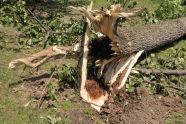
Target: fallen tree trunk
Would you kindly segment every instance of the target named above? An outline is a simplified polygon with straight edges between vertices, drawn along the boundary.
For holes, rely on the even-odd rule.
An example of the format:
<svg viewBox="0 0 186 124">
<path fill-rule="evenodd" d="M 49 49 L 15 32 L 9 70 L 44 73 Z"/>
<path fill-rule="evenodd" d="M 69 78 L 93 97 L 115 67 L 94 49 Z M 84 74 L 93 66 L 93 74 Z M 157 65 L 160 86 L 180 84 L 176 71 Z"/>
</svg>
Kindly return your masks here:
<svg viewBox="0 0 186 124">
<path fill-rule="evenodd" d="M 147 25 L 140 27 L 135 27 L 128 29 L 121 28 L 117 28 L 117 33 L 112 39 L 100 37 L 90 45 L 90 53 L 89 58 L 93 57 L 94 59 L 92 64 L 93 72 L 89 71 L 88 74 L 92 73 L 92 77 L 95 81 L 88 81 L 95 85 L 88 86 L 91 91 L 93 95 L 97 94 L 102 93 L 101 90 L 98 90 L 100 87 L 109 94 L 115 91 L 120 90 L 124 86 L 133 67 L 144 50 L 148 50 L 156 48 L 164 45 L 174 41 L 178 39 L 186 34 L 186 23 L 184 22 L 186 18 L 177 19 L 160 23 L 159 24 Z M 101 96 L 97 95 L 97 99 L 99 99 L 99 102 L 104 103 L 108 99 L 101 98 Z M 89 87 L 93 87 L 92 89 Z M 93 94 L 92 92 L 96 92 Z"/>
<path fill-rule="evenodd" d="M 158 47 L 163 46 L 177 40 L 182 37 L 186 35 L 186 17 L 184 17 L 177 19 L 166 21 L 161 22 L 159 23 L 146 25 L 135 27 L 128 28 L 124 27 L 120 27 L 119 28 L 118 23 L 123 22 L 127 19 L 133 16 L 137 15 L 143 11 L 143 9 L 137 9 L 136 11 L 132 12 L 126 13 L 120 4 L 115 4 L 117 5 L 111 5 L 111 9 L 109 10 L 102 10 L 97 12 L 93 11 L 88 11 L 83 8 L 84 7 L 77 8 L 73 8 L 83 12 L 88 19 L 89 17 L 89 19 L 93 25 L 96 31 L 101 33 L 106 36 L 112 41 L 110 45 L 112 50 L 121 55 L 129 55 L 129 54 L 143 50 L 150 50 Z"/>
<path fill-rule="evenodd" d="M 116 46 L 119 48 L 115 51 L 117 52 L 121 52 L 121 54 L 125 55 L 129 54 L 142 50 L 149 50 L 163 46 L 177 40 L 182 37 L 186 35 L 186 17 L 182 17 L 184 18 L 175 19 L 175 20 L 166 21 L 156 24 L 152 24 L 143 26 L 127 28 L 121 27 L 117 27 L 117 31 L 115 35 L 114 34 L 114 39 L 113 44 L 118 44 L 114 46 Z"/>
</svg>

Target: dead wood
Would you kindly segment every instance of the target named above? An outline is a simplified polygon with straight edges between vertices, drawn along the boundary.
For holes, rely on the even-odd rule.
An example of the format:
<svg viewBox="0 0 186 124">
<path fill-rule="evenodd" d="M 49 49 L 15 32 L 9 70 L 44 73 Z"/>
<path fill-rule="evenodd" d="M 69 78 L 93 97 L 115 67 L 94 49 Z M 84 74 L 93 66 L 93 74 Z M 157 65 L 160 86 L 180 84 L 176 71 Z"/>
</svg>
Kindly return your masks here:
<svg viewBox="0 0 186 124">
<path fill-rule="evenodd" d="M 79 79 L 78 79 L 81 86 L 80 85 L 80 89 L 85 86 L 82 85 L 83 83 L 84 85 L 87 79 L 87 68 L 88 54 L 89 50 L 88 52 L 89 49 L 88 49 L 90 34 L 90 21 L 87 19 L 83 20 L 85 21 L 84 23 L 83 34 L 81 43 L 77 44 L 80 46 L 76 46 L 80 48 L 73 48 L 78 50 L 75 51 L 79 51 L 79 56 L 78 54 L 79 58 L 78 64 L 79 74 Z"/>
<path fill-rule="evenodd" d="M 55 71 L 54 69 L 51 73 L 51 75 L 49 79 L 46 83 L 42 92 L 43 92 L 43 95 L 40 96 L 38 105 L 37 106 L 38 109 L 40 109 L 42 105 L 45 100 L 45 98 L 46 98 L 48 94 L 46 90 L 47 90 L 47 88 L 48 84 L 52 81 L 51 80 L 53 77 L 55 73 Z"/>
<path fill-rule="evenodd" d="M 100 111 L 101 106 L 104 104 L 108 97 L 108 94 L 104 90 L 99 87 L 98 82 L 94 81 L 91 81 L 87 79 L 87 71 L 88 59 L 89 51 L 90 33 L 90 28 L 91 24 L 89 18 L 86 18 L 85 26 L 84 28 L 85 30 L 82 43 L 81 43 L 80 58 L 81 58 L 79 62 L 80 75 L 79 80 L 81 84 L 80 89 L 80 94 L 84 101 L 91 104 L 92 107 L 99 111 Z M 90 5 L 87 9 L 87 11 L 90 11 L 92 8 L 92 3 L 93 5 L 92 1 Z"/>
<path fill-rule="evenodd" d="M 166 70 L 152 69 L 147 69 L 133 68 L 134 71 L 137 71 L 141 73 L 148 74 L 157 74 L 172 75 L 176 75 L 181 76 L 182 75 L 186 75 L 186 70 Z"/>
<path fill-rule="evenodd" d="M 98 70 L 97 74 L 97 78 L 102 80 L 105 84 L 109 86 L 114 90 L 118 90 L 122 88 L 124 86 L 131 71 L 133 66 L 134 66 L 138 59 L 141 55 L 143 52 L 144 51 L 139 51 L 139 52 L 131 54 L 126 56 L 122 56 L 114 57 L 108 60 L 104 60 L 101 64 L 101 65 Z"/>
<path fill-rule="evenodd" d="M 14 68 L 19 65 L 26 65 L 28 67 L 35 68 L 43 64 L 44 63 L 53 59 L 57 59 L 58 58 L 63 57 L 67 54 L 67 50 L 69 50 L 69 49 L 65 47 L 64 47 L 55 46 L 51 47 L 47 49 L 43 50 L 28 57 L 12 60 L 9 64 L 9 67 L 7 67 L 11 69 Z"/>
<path fill-rule="evenodd" d="M 91 22 L 97 33 L 98 32 L 99 32 L 107 36 L 112 40 L 114 40 L 114 36 L 113 38 L 114 33 L 116 30 L 117 22 L 118 24 L 120 20 L 127 19 L 127 18 L 135 16 L 142 12 L 143 10 L 144 9 L 140 8 L 133 10 L 130 12 L 125 12 L 125 11 L 120 4 L 115 4 L 117 5 L 111 5 L 111 9 L 109 11 L 108 9 L 104 10 L 87 10 L 83 7 L 69 7 L 69 8 L 77 10 L 82 12 Z M 123 19 L 120 19 L 121 18 Z"/>
</svg>

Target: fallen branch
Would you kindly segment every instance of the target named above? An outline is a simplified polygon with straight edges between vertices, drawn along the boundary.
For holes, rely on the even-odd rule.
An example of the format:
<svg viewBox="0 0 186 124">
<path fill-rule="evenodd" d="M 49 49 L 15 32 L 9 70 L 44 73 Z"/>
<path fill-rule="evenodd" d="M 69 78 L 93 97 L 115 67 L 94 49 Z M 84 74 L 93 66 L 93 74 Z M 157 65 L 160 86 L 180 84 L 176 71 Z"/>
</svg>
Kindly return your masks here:
<svg viewBox="0 0 186 124">
<path fill-rule="evenodd" d="M 150 84 L 156 85 L 160 85 L 167 88 L 171 88 L 178 91 L 185 92 L 186 92 L 186 88 L 183 88 L 171 85 L 170 83 L 170 85 L 166 85 L 162 83 L 157 83 L 150 81 L 144 81 L 145 83 Z"/>
<path fill-rule="evenodd" d="M 66 53 L 67 55 L 67 50 L 69 50 L 69 49 L 65 47 L 64 47 L 55 46 L 51 47 L 47 49 L 43 50 L 28 57 L 18 59 L 14 60 L 13 60 L 9 63 L 9 67 L 7 67 L 11 69 L 14 68 L 19 65 L 24 65 L 28 67 L 35 68 L 36 68 L 44 63 L 53 59 L 56 59 L 60 57 L 65 57 Z"/>
<path fill-rule="evenodd" d="M 148 74 L 158 74 L 173 75 L 186 75 L 186 70 L 166 70 L 152 69 L 147 69 L 133 68 L 133 70 L 141 73 Z"/>
<path fill-rule="evenodd" d="M 52 29 L 47 26 L 43 25 L 41 22 L 35 15 L 32 11 L 27 8 L 27 11 L 33 16 L 33 20 L 34 18 L 45 32 L 45 37 L 43 43 L 44 41 L 43 49 L 45 49 L 47 45 L 47 42 L 49 38 L 50 37 L 55 34 L 56 35 L 71 35 L 71 33 L 65 32 L 56 32 L 52 30 Z"/>
<path fill-rule="evenodd" d="M 43 103 L 44 102 L 47 95 L 47 91 L 46 90 L 48 85 L 53 77 L 55 73 L 55 71 L 54 69 L 51 73 L 51 75 L 49 79 L 45 85 L 43 91 L 44 92 L 45 92 L 41 97 L 40 95 L 39 103 L 37 107 L 39 109 L 40 109 Z"/>
<path fill-rule="evenodd" d="M 179 91 L 184 92 L 186 93 L 186 88 L 182 88 L 174 86 L 166 86 L 166 87 L 174 89 Z"/>
</svg>

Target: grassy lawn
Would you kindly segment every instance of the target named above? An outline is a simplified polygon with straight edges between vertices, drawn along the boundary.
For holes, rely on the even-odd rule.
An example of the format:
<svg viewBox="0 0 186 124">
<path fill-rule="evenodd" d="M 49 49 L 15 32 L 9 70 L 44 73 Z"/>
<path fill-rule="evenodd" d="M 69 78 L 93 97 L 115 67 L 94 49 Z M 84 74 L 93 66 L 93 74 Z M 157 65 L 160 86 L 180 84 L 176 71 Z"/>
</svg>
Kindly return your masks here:
<svg viewBox="0 0 186 124">
<path fill-rule="evenodd" d="M 130 3 L 137 2 L 137 7 L 147 8 L 150 12 L 152 12 L 157 9 L 157 8 L 160 4 L 161 0 L 131 0 Z M 106 6 L 108 7 L 110 4 L 106 1 L 108 0 L 93 0 L 94 6 L 96 8 L 100 8 Z"/>
<path fill-rule="evenodd" d="M 27 100 L 28 102 L 29 100 L 29 98 L 24 98 L 24 96 L 20 96 L 19 92 L 14 92 L 12 88 L 11 90 L 9 87 L 9 84 L 17 81 L 21 79 L 20 78 L 19 74 L 21 73 L 22 69 L 23 68 L 20 68 L 16 70 L 8 70 L 8 63 L 14 58 L 21 56 L 20 53 L 19 53 L 12 51 L 0 50 L 1 61 L 0 70 L 0 123 L 5 124 L 19 124 L 32 123 L 36 123 L 40 124 L 41 122 L 45 123 L 44 122 L 41 118 L 40 120 L 40 116 L 44 116 L 44 112 L 46 115 L 47 110 L 38 111 L 28 108 L 23 107 Z"/>
</svg>

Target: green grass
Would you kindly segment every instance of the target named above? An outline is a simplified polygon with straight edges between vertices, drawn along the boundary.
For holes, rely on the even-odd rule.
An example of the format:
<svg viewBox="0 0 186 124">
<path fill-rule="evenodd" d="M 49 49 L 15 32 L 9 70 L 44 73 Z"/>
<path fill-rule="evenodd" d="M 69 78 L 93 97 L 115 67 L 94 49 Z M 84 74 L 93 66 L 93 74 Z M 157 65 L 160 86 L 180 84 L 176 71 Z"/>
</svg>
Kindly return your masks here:
<svg viewBox="0 0 186 124">
<path fill-rule="evenodd" d="M 73 108 L 74 108 L 74 104 L 70 101 L 68 100 L 66 101 L 62 101 L 60 106 L 63 111 L 67 111 Z"/>
<path fill-rule="evenodd" d="M 46 116 L 48 111 L 49 110 L 41 110 L 43 111 L 33 109 L 31 108 L 26 108 L 24 107 L 24 103 L 28 102 L 30 100 L 27 98 L 21 98 L 25 96 L 23 96 L 17 92 L 13 92 L 13 88 L 9 88 L 9 84 L 17 81 L 21 79 L 18 75 L 22 72 L 22 68 L 21 67 L 15 70 L 9 70 L 8 67 L 8 63 L 14 58 L 18 58 L 16 57 L 23 56 L 21 54 L 13 51 L 0 50 L 0 57 L 2 61 L 0 62 L 2 62 L 0 66 L 0 123 L 3 124 L 41 124 L 46 123 L 46 120 L 45 119 L 41 119 L 40 116 Z"/>
<path fill-rule="evenodd" d="M 54 116 L 57 118 L 59 115 L 55 112 L 53 108 L 47 108 L 38 110 L 33 107 L 34 101 L 34 99 L 29 97 L 32 94 L 27 94 L 19 91 L 23 85 L 23 84 L 28 82 L 23 82 L 21 76 L 31 77 L 31 75 L 32 75 L 30 71 L 32 69 L 26 69 L 22 74 L 23 69 L 23 65 L 15 69 L 8 69 L 8 65 L 11 60 L 23 57 L 32 54 L 30 53 L 35 53 L 36 51 L 40 51 L 41 47 L 36 47 L 38 48 L 27 49 L 23 49 L 19 52 L 14 51 L 13 49 L 9 50 L 4 49 L 0 49 L 0 102 L 0 124 L 50 124 L 47 117 L 48 115 Z M 50 72 L 50 68 L 55 65 L 59 66 L 63 64 L 62 60 L 57 60 L 54 62 L 50 62 L 46 64 L 45 64 L 39 68 L 39 72 Z M 70 101 L 66 101 L 61 103 L 61 106 L 63 110 L 69 110 L 73 108 L 77 108 Z M 76 64 L 73 59 L 67 59 L 65 62 L 66 65 L 73 66 Z M 69 119 L 65 118 L 61 118 L 60 122 L 64 124 L 68 124 L 70 123 Z M 28 107 L 24 107 L 24 106 L 27 102 L 32 101 Z M 13 90 L 18 90 L 16 91 Z"/>
<path fill-rule="evenodd" d="M 104 7 L 106 6 L 106 7 L 110 4 L 106 1 L 108 0 L 93 0 L 93 7 L 97 9 L 101 9 L 99 8 Z"/>
<path fill-rule="evenodd" d="M 152 12 L 157 9 L 158 5 L 159 6 L 161 2 L 161 0 L 131 0 L 130 3 L 137 2 L 137 6 L 135 7 L 139 7 L 146 8 L 151 12 Z M 107 7 L 111 4 L 106 1 L 108 0 L 93 0 L 94 6 L 96 8 L 106 7 L 105 6 Z"/>
<path fill-rule="evenodd" d="M 89 106 L 84 108 L 84 113 L 88 115 L 88 116 L 92 116 L 93 114 L 93 109 Z"/>
<path fill-rule="evenodd" d="M 20 52 L 16 52 L 12 50 L 9 51 L 5 50 L 0 50 L 0 57 L 2 61 L 1 60 L 0 69 L 0 124 L 47 124 L 48 122 L 47 116 L 50 115 L 55 115 L 56 117 L 56 112 L 51 108 L 43 109 L 39 110 L 34 107 L 30 105 L 27 108 L 23 106 L 31 100 L 32 101 L 34 100 L 28 96 L 32 94 L 24 94 L 19 92 L 19 90 L 23 84 L 28 82 L 21 82 L 21 76 L 20 78 L 21 73 L 23 70 L 23 66 L 21 66 L 13 70 L 9 69 L 8 68 L 8 63 L 13 59 L 19 58 L 24 56 L 26 56 L 21 53 L 30 54 L 36 52 L 34 51 L 39 51 L 37 47 L 36 49 L 38 50 L 32 49 L 34 50 L 28 50 L 26 49 Z M 61 105 L 62 109 L 66 111 L 76 107 L 69 101 L 65 101 L 61 103 Z M 48 72 L 50 71 L 50 67 L 55 64 L 60 64 L 58 60 L 57 63 L 52 63 L 46 64 L 40 68 L 43 71 Z M 65 118 L 61 118 L 60 122 L 65 124 L 69 124 L 69 120 Z M 21 74 L 25 76 L 30 77 L 30 74 L 29 69 L 25 69 L 25 74 Z M 67 61 L 69 65 L 74 65 L 73 61 L 69 60 Z M 14 88 L 18 90 L 18 92 L 14 92 Z M 33 102 L 29 103 L 32 104 Z"/>
<path fill-rule="evenodd" d="M 71 124 L 71 120 L 70 119 L 66 117 L 61 117 L 63 118 L 59 117 L 51 116 L 47 116 L 48 124 Z"/>
<path fill-rule="evenodd" d="M 168 118 L 165 122 L 165 124 L 185 124 L 184 119 L 184 117 L 185 115 L 175 113 L 174 115 Z"/>
</svg>

